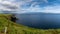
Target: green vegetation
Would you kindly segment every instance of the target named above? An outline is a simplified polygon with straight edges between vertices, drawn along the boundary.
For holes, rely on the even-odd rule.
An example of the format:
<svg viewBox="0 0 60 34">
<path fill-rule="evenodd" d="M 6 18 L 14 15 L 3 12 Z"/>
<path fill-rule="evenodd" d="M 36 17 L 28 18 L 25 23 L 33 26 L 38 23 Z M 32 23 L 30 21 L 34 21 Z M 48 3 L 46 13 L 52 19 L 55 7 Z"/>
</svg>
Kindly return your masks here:
<svg viewBox="0 0 60 34">
<path fill-rule="evenodd" d="M 4 34 L 4 28 L 7 27 L 8 27 L 7 32 L 7 34 L 60 34 L 60 29 L 50 29 L 46 30 L 33 28 L 21 25 L 22 24 L 17 24 L 12 22 L 8 19 L 10 15 L 11 14 L 0 14 L 0 34 Z M 8 24 L 9 24 L 9 25 L 8 26 Z"/>
</svg>

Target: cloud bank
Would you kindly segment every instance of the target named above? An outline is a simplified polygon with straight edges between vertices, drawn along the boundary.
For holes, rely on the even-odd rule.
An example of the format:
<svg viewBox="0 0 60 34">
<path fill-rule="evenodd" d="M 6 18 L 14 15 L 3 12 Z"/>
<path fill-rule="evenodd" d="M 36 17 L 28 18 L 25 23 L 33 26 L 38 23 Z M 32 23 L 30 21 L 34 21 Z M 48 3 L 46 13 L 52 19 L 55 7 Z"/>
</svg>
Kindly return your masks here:
<svg viewBox="0 0 60 34">
<path fill-rule="evenodd" d="M 14 13 L 21 13 L 34 12 L 39 12 L 52 13 L 60 13 L 60 9 L 59 11 L 60 7 L 60 4 L 59 6 L 60 0 L 0 0 L 0 11 L 8 11 L 13 12 L 14 10 Z"/>
<path fill-rule="evenodd" d="M 23 12 L 21 13 L 32 12 L 39 12 L 52 13 L 60 13 L 60 7 L 59 3 L 60 1 L 58 0 L 33 0 L 25 2 L 22 6 L 20 4 L 20 7 L 22 7 L 21 10 L 18 11 L 18 13 Z"/>
<path fill-rule="evenodd" d="M 17 3 L 15 3 L 11 0 L 0 0 L 0 11 L 15 11 L 19 8 L 18 7 Z"/>
</svg>

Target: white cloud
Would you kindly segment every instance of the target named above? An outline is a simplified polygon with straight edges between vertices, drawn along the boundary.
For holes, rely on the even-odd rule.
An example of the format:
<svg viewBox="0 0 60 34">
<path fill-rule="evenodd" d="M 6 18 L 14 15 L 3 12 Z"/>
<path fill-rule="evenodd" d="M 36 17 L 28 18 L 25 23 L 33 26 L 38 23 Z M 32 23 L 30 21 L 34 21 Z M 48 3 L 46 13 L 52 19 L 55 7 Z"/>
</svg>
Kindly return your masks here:
<svg viewBox="0 0 60 34">
<path fill-rule="evenodd" d="M 44 8 L 44 12 L 49 13 L 60 13 L 60 5 L 55 5 L 57 6 L 49 6 Z"/>
<path fill-rule="evenodd" d="M 48 3 L 48 1 L 47 0 L 41 0 L 39 3 L 38 2 L 33 2 L 33 0 L 22 0 L 20 2 L 17 3 L 19 4 L 19 9 L 18 10 L 19 12 L 23 12 L 23 13 L 28 11 L 29 12 L 28 9 L 30 9 L 31 8 L 32 11 L 32 8 L 34 9 L 34 7 L 33 7 L 35 5 L 37 6 L 39 3 L 45 2 L 45 3 Z M 27 3 L 29 4 L 29 3 L 32 3 L 31 6 L 29 8 L 25 9 L 20 6 L 27 4 Z M 26 10 L 28 10 L 26 11 Z M 35 0 L 34 1 L 35 1 Z M 32 2 L 33 2 L 33 3 Z"/>
<path fill-rule="evenodd" d="M 54 6 L 47 6 L 43 8 L 38 5 L 37 6 L 38 2 L 33 2 L 29 8 L 26 9 L 26 8 L 25 9 L 20 6 L 27 4 L 27 3 L 31 3 L 33 0 L 21 0 L 17 2 L 14 2 L 15 0 L 0 0 L 0 10 L 3 10 L 3 11 L 16 11 L 17 13 L 26 13 L 26 12 L 45 12 L 45 13 L 60 13 L 60 5 L 54 4 Z M 43 4 L 43 2 L 48 3 L 48 0 L 41 0 Z M 35 5 L 35 7 L 33 7 Z M 17 0 L 16 1 L 17 1 Z"/>
<path fill-rule="evenodd" d="M 11 0 L 10 1 L 8 0 L 9 1 L 5 0 L 0 0 L 0 12 L 1 10 L 4 11 L 15 11 L 19 8 L 18 7 L 17 3 L 11 2 Z"/>
<path fill-rule="evenodd" d="M 18 13 L 20 12 L 20 13 L 26 13 L 26 12 L 45 12 L 45 13 L 60 13 L 60 5 L 55 3 L 53 5 L 50 6 L 46 6 L 43 8 L 42 7 L 39 7 L 39 5 L 37 5 L 37 2 L 34 2 L 33 4 L 31 4 L 31 6 L 28 9 L 24 9 L 22 8 L 22 9 L 20 8 L 21 10 L 18 11 Z M 43 0 L 43 2 L 45 2 L 48 3 L 48 0 Z M 36 5 L 34 8 L 33 5 Z M 21 12 L 20 11 L 21 11 Z"/>
<path fill-rule="evenodd" d="M 42 8 L 37 5 L 38 6 L 27 8 L 29 9 L 25 9 L 21 10 L 21 13 L 32 12 L 39 12 L 50 13 L 60 13 L 60 5 L 51 6 L 47 6 L 43 8 Z M 18 13 L 19 13 L 19 12 L 18 11 Z"/>
<path fill-rule="evenodd" d="M 20 7 L 23 5 L 29 3 L 30 3 L 34 0 L 21 0 L 18 2 L 13 2 L 18 0 L 0 0 L 0 8 L 1 6 L 0 10 L 4 10 L 5 12 L 5 10 L 10 11 L 14 10 L 14 11 L 17 11 L 15 10 L 14 9 L 15 8 L 16 9 L 21 11 L 23 8 Z M 34 2 L 31 6 L 32 8 L 32 6 L 37 4 L 37 2 Z M 42 0 L 45 2 L 47 2 L 47 0 Z M 17 8 L 18 8 L 19 9 L 17 9 Z M 12 9 L 12 8 L 13 8 L 13 9 Z"/>
</svg>

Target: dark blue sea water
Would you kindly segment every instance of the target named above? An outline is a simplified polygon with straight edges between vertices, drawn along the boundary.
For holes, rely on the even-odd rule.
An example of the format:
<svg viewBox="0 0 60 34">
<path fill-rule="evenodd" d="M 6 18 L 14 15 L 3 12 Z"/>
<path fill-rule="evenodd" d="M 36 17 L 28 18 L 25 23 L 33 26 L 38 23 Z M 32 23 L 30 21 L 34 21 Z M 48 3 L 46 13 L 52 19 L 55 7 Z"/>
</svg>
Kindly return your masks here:
<svg viewBox="0 0 60 34">
<path fill-rule="evenodd" d="M 31 27 L 36 28 L 47 29 L 56 28 L 60 28 L 60 14 L 56 14 L 46 13 L 30 13 L 26 14 L 16 14 L 17 19 L 18 17 L 17 23 L 25 25 Z"/>
</svg>

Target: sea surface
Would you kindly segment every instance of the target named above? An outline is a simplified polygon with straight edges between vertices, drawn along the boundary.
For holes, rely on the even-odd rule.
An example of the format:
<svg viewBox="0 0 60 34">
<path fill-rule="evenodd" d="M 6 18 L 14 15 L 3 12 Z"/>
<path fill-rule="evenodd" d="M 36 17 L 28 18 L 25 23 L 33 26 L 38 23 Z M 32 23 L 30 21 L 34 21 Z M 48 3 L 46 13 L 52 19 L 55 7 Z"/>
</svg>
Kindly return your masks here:
<svg viewBox="0 0 60 34">
<path fill-rule="evenodd" d="M 56 14 L 46 13 L 48 14 L 44 13 L 36 13 L 38 14 L 34 13 L 32 14 L 30 13 L 26 14 L 16 14 L 17 19 L 18 17 L 17 23 L 22 24 L 26 26 L 27 26 L 35 28 L 48 29 L 60 28 L 60 14 Z"/>
</svg>

